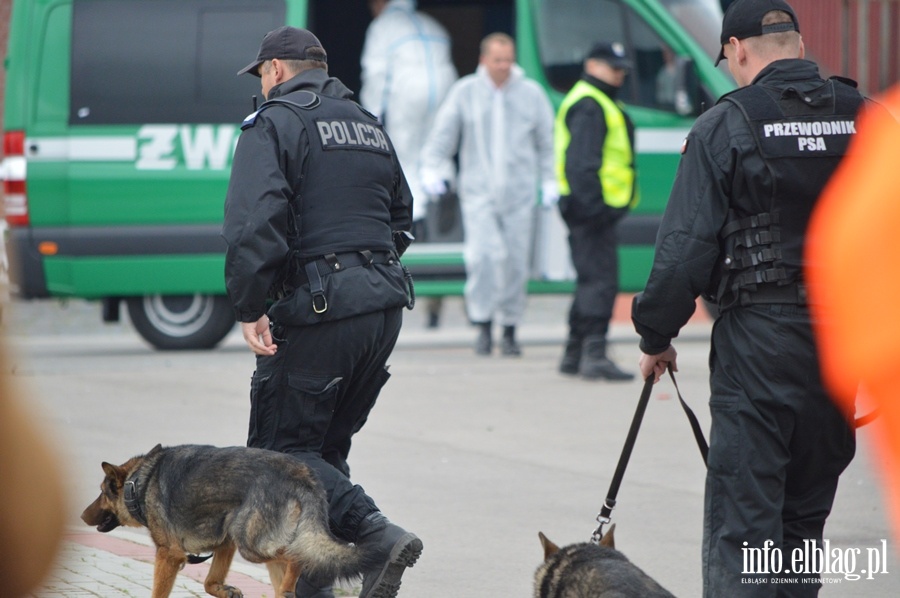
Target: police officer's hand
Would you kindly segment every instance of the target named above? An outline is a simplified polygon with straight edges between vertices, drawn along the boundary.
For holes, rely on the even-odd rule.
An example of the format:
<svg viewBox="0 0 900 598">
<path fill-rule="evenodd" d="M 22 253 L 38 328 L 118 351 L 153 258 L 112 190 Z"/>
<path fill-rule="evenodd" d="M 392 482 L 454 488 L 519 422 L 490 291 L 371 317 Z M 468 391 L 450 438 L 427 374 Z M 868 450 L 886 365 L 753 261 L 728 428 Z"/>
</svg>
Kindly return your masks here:
<svg viewBox="0 0 900 598">
<path fill-rule="evenodd" d="M 242 335 L 250 348 L 255 354 L 265 356 L 271 356 L 275 354 L 278 346 L 274 344 L 269 325 L 269 318 L 264 314 L 260 319 L 255 322 L 241 322 Z"/>
<path fill-rule="evenodd" d="M 678 371 L 676 362 L 677 354 L 676 350 L 670 345 L 664 352 L 654 355 L 642 354 L 639 363 L 642 379 L 646 380 L 649 375 L 654 374 L 654 384 L 659 381 L 661 376 L 665 373 L 666 369 L 671 366 L 673 373 Z"/>
</svg>

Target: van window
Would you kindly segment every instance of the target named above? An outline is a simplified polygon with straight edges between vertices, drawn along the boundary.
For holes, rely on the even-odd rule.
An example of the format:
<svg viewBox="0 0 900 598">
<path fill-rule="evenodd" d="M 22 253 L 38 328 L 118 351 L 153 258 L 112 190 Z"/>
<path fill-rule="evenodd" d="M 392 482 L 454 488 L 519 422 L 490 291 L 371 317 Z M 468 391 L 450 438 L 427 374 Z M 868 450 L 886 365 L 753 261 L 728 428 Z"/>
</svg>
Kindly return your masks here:
<svg viewBox="0 0 900 598">
<path fill-rule="evenodd" d="M 235 73 L 253 59 L 265 33 L 285 23 L 285 0 L 230 0 L 224 3 L 205 0 L 75 0 L 73 10 L 69 123 L 74 124 L 219 123 L 237 123 L 252 110 L 251 95 L 261 95 L 259 80 L 251 76 L 238 77 Z"/>
<path fill-rule="evenodd" d="M 675 56 L 669 47 L 647 23 L 629 7 L 617 0 L 598 0 L 588 3 L 578 0 L 534 0 L 539 4 L 538 21 L 541 59 L 549 84 L 557 90 L 565 94 L 581 75 L 584 56 L 595 42 L 602 41 L 623 43 L 634 65 L 617 98 L 629 104 L 674 112 L 675 94 Z"/>
</svg>

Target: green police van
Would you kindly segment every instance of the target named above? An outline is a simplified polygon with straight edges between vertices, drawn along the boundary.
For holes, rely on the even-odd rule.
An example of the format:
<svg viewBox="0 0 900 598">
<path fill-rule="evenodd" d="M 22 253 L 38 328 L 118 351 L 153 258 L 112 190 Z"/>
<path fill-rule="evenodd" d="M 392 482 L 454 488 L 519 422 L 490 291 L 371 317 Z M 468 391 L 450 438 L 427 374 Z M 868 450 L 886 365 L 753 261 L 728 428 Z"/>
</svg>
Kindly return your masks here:
<svg viewBox="0 0 900 598">
<path fill-rule="evenodd" d="M 312 29 L 329 51 L 329 71 L 353 89 L 359 89 L 361 49 L 370 17 L 365 0 L 14 0 L 7 53 L 2 176 L 8 230 L 6 236 L 14 293 L 23 298 L 75 297 L 101 301 L 104 321 L 117 321 L 123 303 L 135 328 L 150 344 L 161 349 L 210 348 L 222 340 L 235 323 L 223 284 L 224 243 L 220 236 L 224 197 L 240 121 L 253 109 L 252 96 L 260 94 L 258 79 L 234 75 L 256 52 L 264 33 L 285 23 Z M 556 105 L 578 76 L 583 52 L 597 39 L 620 40 L 636 61 L 622 97 L 636 124 L 641 205 L 622 224 L 621 273 L 623 290 L 639 290 L 649 272 L 655 235 L 686 132 L 699 111 L 734 86 L 726 73 L 712 66 L 721 18 L 718 0 L 419 0 L 419 8 L 438 18 L 451 33 L 458 72 L 474 71 L 480 38 L 493 31 L 507 31 L 517 38 L 519 62 L 528 75 L 544 84 Z M 450 234 L 443 242 L 414 246 L 404 259 L 416 278 L 419 295 L 461 293 L 463 276 L 459 237 Z M 538 211 L 532 292 L 567 292 L 571 287 L 565 233 L 554 211 Z"/>
</svg>

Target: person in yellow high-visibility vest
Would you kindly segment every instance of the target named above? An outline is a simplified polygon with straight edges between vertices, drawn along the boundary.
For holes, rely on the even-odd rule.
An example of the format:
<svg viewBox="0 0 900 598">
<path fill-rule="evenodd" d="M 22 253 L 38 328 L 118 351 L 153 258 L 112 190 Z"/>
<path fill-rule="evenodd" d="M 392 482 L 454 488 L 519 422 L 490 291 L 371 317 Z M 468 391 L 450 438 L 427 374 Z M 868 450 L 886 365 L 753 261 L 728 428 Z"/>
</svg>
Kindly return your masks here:
<svg viewBox="0 0 900 598">
<path fill-rule="evenodd" d="M 806 272 L 823 376 L 837 402 L 852 413 L 858 389 L 862 390 L 857 414 L 865 415 L 875 410 L 878 415 L 865 430 L 874 442 L 875 460 L 880 466 L 890 506 L 895 538 L 900 540 L 900 406 L 895 379 L 896 355 L 900 348 L 900 280 L 896 260 L 900 251 L 900 173 L 896 160 L 900 152 L 900 88 L 899 83 L 878 102 L 888 110 L 872 109 L 863 112 L 857 126 L 857 136 L 847 156 L 819 199 L 807 234 L 806 261 L 809 265 Z"/>
<path fill-rule="evenodd" d="M 559 372 L 591 379 L 631 380 L 635 375 L 621 370 L 607 355 L 606 338 L 618 288 L 618 268 L 616 224 L 638 201 L 634 161 L 634 125 L 615 98 L 631 65 L 621 43 L 600 42 L 589 51 L 584 61 L 584 73 L 562 102 L 556 118 L 555 133 L 556 170 L 560 191 L 559 210 L 568 228 L 572 261 L 577 275 L 575 292 L 569 314 L 569 334 Z"/>
</svg>

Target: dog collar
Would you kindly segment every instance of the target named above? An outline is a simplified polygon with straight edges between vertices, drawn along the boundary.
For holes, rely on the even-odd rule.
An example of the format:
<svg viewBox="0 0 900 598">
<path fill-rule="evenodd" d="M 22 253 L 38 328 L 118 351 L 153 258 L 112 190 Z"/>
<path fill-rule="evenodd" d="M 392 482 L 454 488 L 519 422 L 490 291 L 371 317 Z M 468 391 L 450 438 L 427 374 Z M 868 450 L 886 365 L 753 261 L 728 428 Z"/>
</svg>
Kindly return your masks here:
<svg viewBox="0 0 900 598">
<path fill-rule="evenodd" d="M 126 481 L 124 485 L 124 502 L 127 509 L 133 518 L 139 522 L 142 526 L 147 526 L 147 521 L 144 515 L 141 503 L 137 475 L 135 477 Z"/>
</svg>

